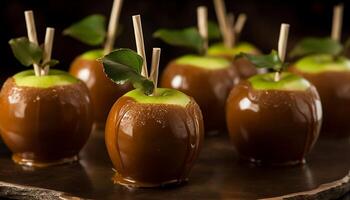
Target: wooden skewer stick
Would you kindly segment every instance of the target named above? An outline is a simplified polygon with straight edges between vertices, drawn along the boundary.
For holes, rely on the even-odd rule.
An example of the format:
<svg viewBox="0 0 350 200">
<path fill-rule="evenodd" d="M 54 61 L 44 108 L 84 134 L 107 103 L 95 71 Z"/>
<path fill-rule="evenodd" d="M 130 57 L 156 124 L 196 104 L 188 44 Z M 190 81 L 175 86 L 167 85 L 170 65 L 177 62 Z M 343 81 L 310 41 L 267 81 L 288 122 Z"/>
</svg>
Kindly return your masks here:
<svg viewBox="0 0 350 200">
<path fill-rule="evenodd" d="M 236 21 L 234 29 L 235 30 L 235 34 L 238 36 L 239 36 L 244 26 L 247 19 L 247 18 L 246 14 L 243 13 L 239 14 L 239 15 Z"/>
<path fill-rule="evenodd" d="M 343 16 L 343 11 L 344 7 L 343 4 L 338 4 L 340 5 L 335 6 L 333 10 L 333 18 L 332 27 L 331 38 L 336 41 L 340 41 L 341 37 L 342 24 Z"/>
<path fill-rule="evenodd" d="M 34 43 L 38 45 L 37 35 L 36 30 L 35 24 L 34 15 L 32 10 L 29 10 L 24 12 L 25 16 L 26 25 L 27 29 L 27 33 L 29 41 Z M 38 64 L 34 64 L 34 71 L 36 76 L 40 76 L 40 68 Z"/>
<path fill-rule="evenodd" d="M 202 37 L 204 41 L 203 44 L 203 48 L 204 52 L 201 52 L 205 54 L 207 52 L 208 46 L 208 14 L 207 9 L 205 6 L 201 6 L 197 8 L 197 21 L 199 33 L 201 37 Z"/>
<path fill-rule="evenodd" d="M 229 48 L 233 48 L 235 46 L 235 42 L 236 38 L 234 26 L 235 24 L 235 20 L 234 15 L 233 13 L 229 13 L 227 16 L 227 33 L 228 31 L 227 35 L 228 45 L 224 45 Z"/>
<path fill-rule="evenodd" d="M 155 84 L 154 85 L 153 95 L 156 95 L 156 92 L 158 80 L 159 69 L 159 65 L 161 50 L 160 48 L 153 48 L 152 57 L 151 73 L 150 76 L 151 81 Z"/>
<path fill-rule="evenodd" d="M 141 73 L 144 77 L 148 78 L 148 74 L 146 58 L 144 43 L 143 34 L 142 28 L 141 19 L 140 15 L 134 15 L 133 17 L 132 15 L 134 31 L 136 44 L 137 50 L 137 52 L 143 59 L 144 60 Z"/>
<path fill-rule="evenodd" d="M 227 20 L 225 4 L 224 4 L 223 0 L 214 0 L 214 5 L 217 17 L 219 24 L 220 31 L 224 41 L 224 45 L 227 47 L 230 47 L 231 45 L 229 37 L 230 32 L 228 27 L 227 24 Z"/>
<path fill-rule="evenodd" d="M 290 25 L 288 24 L 282 23 L 281 27 L 280 32 L 278 43 L 278 54 L 281 61 L 284 62 L 286 54 L 287 45 L 289 32 Z M 279 81 L 280 79 L 280 72 L 276 72 L 275 75 L 274 79 L 275 81 Z"/>
<path fill-rule="evenodd" d="M 52 49 L 54 37 L 55 29 L 50 27 L 49 26 L 46 30 L 44 46 L 43 63 L 46 63 L 51 60 Z M 49 71 L 50 66 L 45 66 L 44 69 L 41 70 L 41 75 L 47 75 Z"/>
<path fill-rule="evenodd" d="M 112 9 L 109 22 L 108 28 L 105 45 L 104 48 L 104 53 L 105 55 L 109 53 L 113 50 L 113 47 L 115 42 L 116 34 L 118 26 L 120 14 L 122 6 L 123 0 L 114 0 Z"/>
</svg>

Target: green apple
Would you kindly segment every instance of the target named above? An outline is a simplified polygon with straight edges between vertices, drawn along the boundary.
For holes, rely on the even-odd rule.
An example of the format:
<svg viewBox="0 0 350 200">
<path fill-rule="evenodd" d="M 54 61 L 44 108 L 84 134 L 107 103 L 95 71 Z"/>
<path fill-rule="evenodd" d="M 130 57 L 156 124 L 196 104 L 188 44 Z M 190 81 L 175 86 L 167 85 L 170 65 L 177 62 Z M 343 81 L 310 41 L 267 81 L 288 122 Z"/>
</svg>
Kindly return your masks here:
<svg viewBox="0 0 350 200">
<path fill-rule="evenodd" d="M 81 58 L 87 60 L 95 60 L 104 56 L 103 51 L 102 49 L 94 49 L 96 50 L 91 50 L 86 52 L 81 55 Z"/>
<path fill-rule="evenodd" d="M 125 94 L 124 96 L 132 98 L 137 102 L 143 104 L 165 104 L 178 105 L 184 107 L 191 101 L 190 97 L 183 93 L 179 91 L 174 89 L 164 88 L 157 88 L 155 94 L 157 94 L 152 96 L 150 95 L 146 95 L 142 90 L 138 89 L 133 90 Z"/>
<path fill-rule="evenodd" d="M 203 56 L 191 55 L 185 55 L 175 60 L 175 63 L 181 65 L 189 65 L 197 67 L 206 69 L 211 70 L 223 69 L 231 67 L 231 63 L 225 59 L 224 58 L 212 57 Z"/>
<path fill-rule="evenodd" d="M 310 82 L 300 76 L 288 72 L 284 72 L 279 76 L 281 76 L 279 81 L 275 81 L 274 79 L 275 73 L 269 73 L 256 75 L 248 79 L 254 89 L 259 90 L 277 90 L 298 91 L 303 91 L 307 90 L 311 86 Z"/>
<path fill-rule="evenodd" d="M 344 57 L 340 57 L 336 59 L 334 59 L 332 55 L 320 54 L 316 55 L 307 56 L 303 58 L 296 62 L 294 66 L 297 70 L 308 73 L 319 73 L 327 71 L 350 71 L 350 60 Z"/>
<path fill-rule="evenodd" d="M 18 73 L 13 76 L 15 83 L 19 86 L 30 87 L 45 88 L 54 87 L 52 86 L 67 85 L 77 83 L 79 80 L 68 73 L 60 70 L 50 70 L 48 75 L 42 76 L 36 76 L 34 72 L 34 70 L 27 70 Z"/>
<path fill-rule="evenodd" d="M 257 52 L 258 52 L 257 48 L 251 44 L 246 42 L 240 42 L 242 43 L 238 43 L 234 48 L 228 48 L 226 47 L 222 44 L 216 44 L 211 46 L 208 50 L 207 54 L 213 56 L 226 55 L 230 55 L 235 56 L 241 53 L 241 52 L 245 53 L 249 53 L 253 54 Z"/>
</svg>

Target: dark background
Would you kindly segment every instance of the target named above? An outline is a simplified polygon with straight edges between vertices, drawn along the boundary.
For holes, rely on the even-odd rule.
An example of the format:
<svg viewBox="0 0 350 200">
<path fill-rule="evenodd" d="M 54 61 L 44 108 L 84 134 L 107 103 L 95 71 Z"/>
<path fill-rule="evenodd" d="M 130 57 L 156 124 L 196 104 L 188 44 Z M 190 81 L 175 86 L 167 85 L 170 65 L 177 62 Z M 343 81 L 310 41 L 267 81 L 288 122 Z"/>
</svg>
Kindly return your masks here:
<svg viewBox="0 0 350 200">
<path fill-rule="evenodd" d="M 61 60 L 58 68 L 66 70 L 73 59 L 78 55 L 90 49 L 97 48 L 88 46 L 68 37 L 62 36 L 62 30 L 73 23 L 90 14 L 99 13 L 105 15 L 108 19 L 113 0 L 87 0 L 83 1 L 69 0 L 48 0 L 44 1 L 34 0 L 0 0 L 1 15 L 0 24 L 0 38 L 1 78 L 25 69 L 15 59 L 8 44 L 8 39 L 27 35 L 23 11 L 30 9 L 34 10 L 39 42 L 43 42 L 46 27 L 51 26 L 56 28 L 53 52 L 53 58 Z M 242 0 L 226 0 L 227 10 L 236 14 L 243 12 L 248 15 L 248 20 L 242 34 L 241 39 L 253 43 L 264 52 L 269 52 L 272 48 L 276 49 L 280 25 L 283 21 L 291 24 L 288 49 L 289 49 L 301 38 L 307 36 L 329 36 L 331 31 L 332 13 L 333 6 L 343 1 L 323 1 L 319 0 L 309 1 L 286 0 L 282 1 Z M 120 23 L 123 27 L 123 31 L 116 41 L 116 47 L 124 47 L 136 49 L 135 45 L 131 15 L 141 14 L 146 48 L 149 62 L 152 47 L 162 47 L 161 68 L 165 66 L 168 61 L 188 51 L 181 48 L 169 46 L 156 39 L 152 38 L 152 33 L 159 28 L 181 28 L 196 25 L 196 6 L 207 5 L 209 13 L 209 19 L 216 20 L 212 0 L 124 0 Z M 343 42 L 349 35 L 350 27 L 346 25 L 350 23 L 350 4 L 344 1 L 345 9 L 343 25 Z"/>
</svg>

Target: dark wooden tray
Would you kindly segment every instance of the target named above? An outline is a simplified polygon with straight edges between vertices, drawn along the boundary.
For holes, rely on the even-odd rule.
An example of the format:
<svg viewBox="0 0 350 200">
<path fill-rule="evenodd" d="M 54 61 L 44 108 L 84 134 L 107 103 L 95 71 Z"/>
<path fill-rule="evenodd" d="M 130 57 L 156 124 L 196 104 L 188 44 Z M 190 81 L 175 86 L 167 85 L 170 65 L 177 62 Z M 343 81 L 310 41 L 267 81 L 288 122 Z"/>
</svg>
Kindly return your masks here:
<svg viewBox="0 0 350 200">
<path fill-rule="evenodd" d="M 307 160 L 307 164 L 299 167 L 256 167 L 237 161 L 233 148 L 226 136 L 206 138 L 205 144 L 198 161 L 192 171 L 189 183 L 177 187 L 157 189 L 135 189 L 131 190 L 118 185 L 113 185 L 111 179 L 113 174 L 112 166 L 105 149 L 103 132 L 95 131 L 80 156 L 81 161 L 70 165 L 64 165 L 48 168 L 36 169 L 15 165 L 10 158 L 10 152 L 0 143 L 0 197 L 20 199 L 78 199 L 82 198 L 95 199 L 227 199 L 252 199 L 265 198 L 288 199 L 335 199 L 345 195 L 350 189 L 350 140 L 338 140 L 320 139 Z"/>
</svg>

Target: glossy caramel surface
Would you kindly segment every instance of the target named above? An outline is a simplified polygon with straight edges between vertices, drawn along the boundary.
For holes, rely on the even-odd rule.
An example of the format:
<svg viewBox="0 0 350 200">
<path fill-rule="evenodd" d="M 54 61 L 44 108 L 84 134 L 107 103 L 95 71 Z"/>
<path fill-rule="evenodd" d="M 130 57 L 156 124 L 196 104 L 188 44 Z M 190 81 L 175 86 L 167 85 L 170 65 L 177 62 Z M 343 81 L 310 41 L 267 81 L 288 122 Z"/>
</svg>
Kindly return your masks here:
<svg viewBox="0 0 350 200">
<path fill-rule="evenodd" d="M 52 164 L 58 164 L 65 161 L 73 161 L 86 142 L 90 134 L 93 120 L 90 96 L 85 84 L 80 81 L 74 84 L 44 88 L 23 87 L 17 86 L 13 78 L 9 78 L 3 85 L 0 95 L 0 129 L 2 138 L 5 143 L 13 153 L 13 158 L 17 163 L 38 166 L 44 166 Z"/>
<path fill-rule="evenodd" d="M 180 183 L 186 181 L 190 171 L 198 155 L 203 139 L 203 122 L 200 110 L 198 106 L 193 100 L 185 107 L 175 105 L 155 104 L 142 104 L 135 102 L 131 97 L 121 97 L 113 106 L 107 120 L 105 132 L 105 140 L 108 152 L 116 171 L 114 179 L 119 184 L 137 187 L 154 187 L 174 183 Z"/>
<path fill-rule="evenodd" d="M 208 70 L 189 65 L 179 65 L 172 61 L 166 68 L 161 77 L 161 87 L 177 89 L 193 97 L 200 107 L 203 114 L 204 123 L 206 132 L 219 131 L 226 131 L 225 116 L 225 107 L 226 99 L 230 91 L 239 80 L 237 72 L 233 66 L 224 69 L 212 70 Z"/>
<path fill-rule="evenodd" d="M 330 72 L 330 71 L 318 73 L 304 73 L 298 70 L 292 66 L 291 71 L 298 74 L 302 76 L 311 82 L 317 89 L 319 93 L 321 100 L 323 111 L 323 122 L 321 131 L 323 136 L 340 137 L 350 137 L 350 125 L 349 121 L 350 105 L 350 72 L 346 71 L 336 71 Z"/>
<path fill-rule="evenodd" d="M 120 85 L 115 84 L 111 80 L 107 78 L 103 70 L 102 64 L 95 60 L 91 60 L 78 57 L 72 62 L 69 73 L 83 81 L 84 81 L 88 88 L 89 89 L 93 106 L 94 115 L 94 119 L 97 125 L 101 127 L 104 127 L 109 112 L 116 100 L 124 94 L 132 89 L 132 86 L 128 84 Z"/>
<path fill-rule="evenodd" d="M 318 137 L 322 118 L 322 111 L 319 97 L 316 90 L 313 86 L 305 91 L 262 90 L 255 90 L 248 81 L 243 81 L 232 90 L 227 101 L 227 121 L 230 137 L 235 147 L 241 158 L 263 164 L 295 164 L 303 162 L 305 156 L 311 149 Z"/>
</svg>

